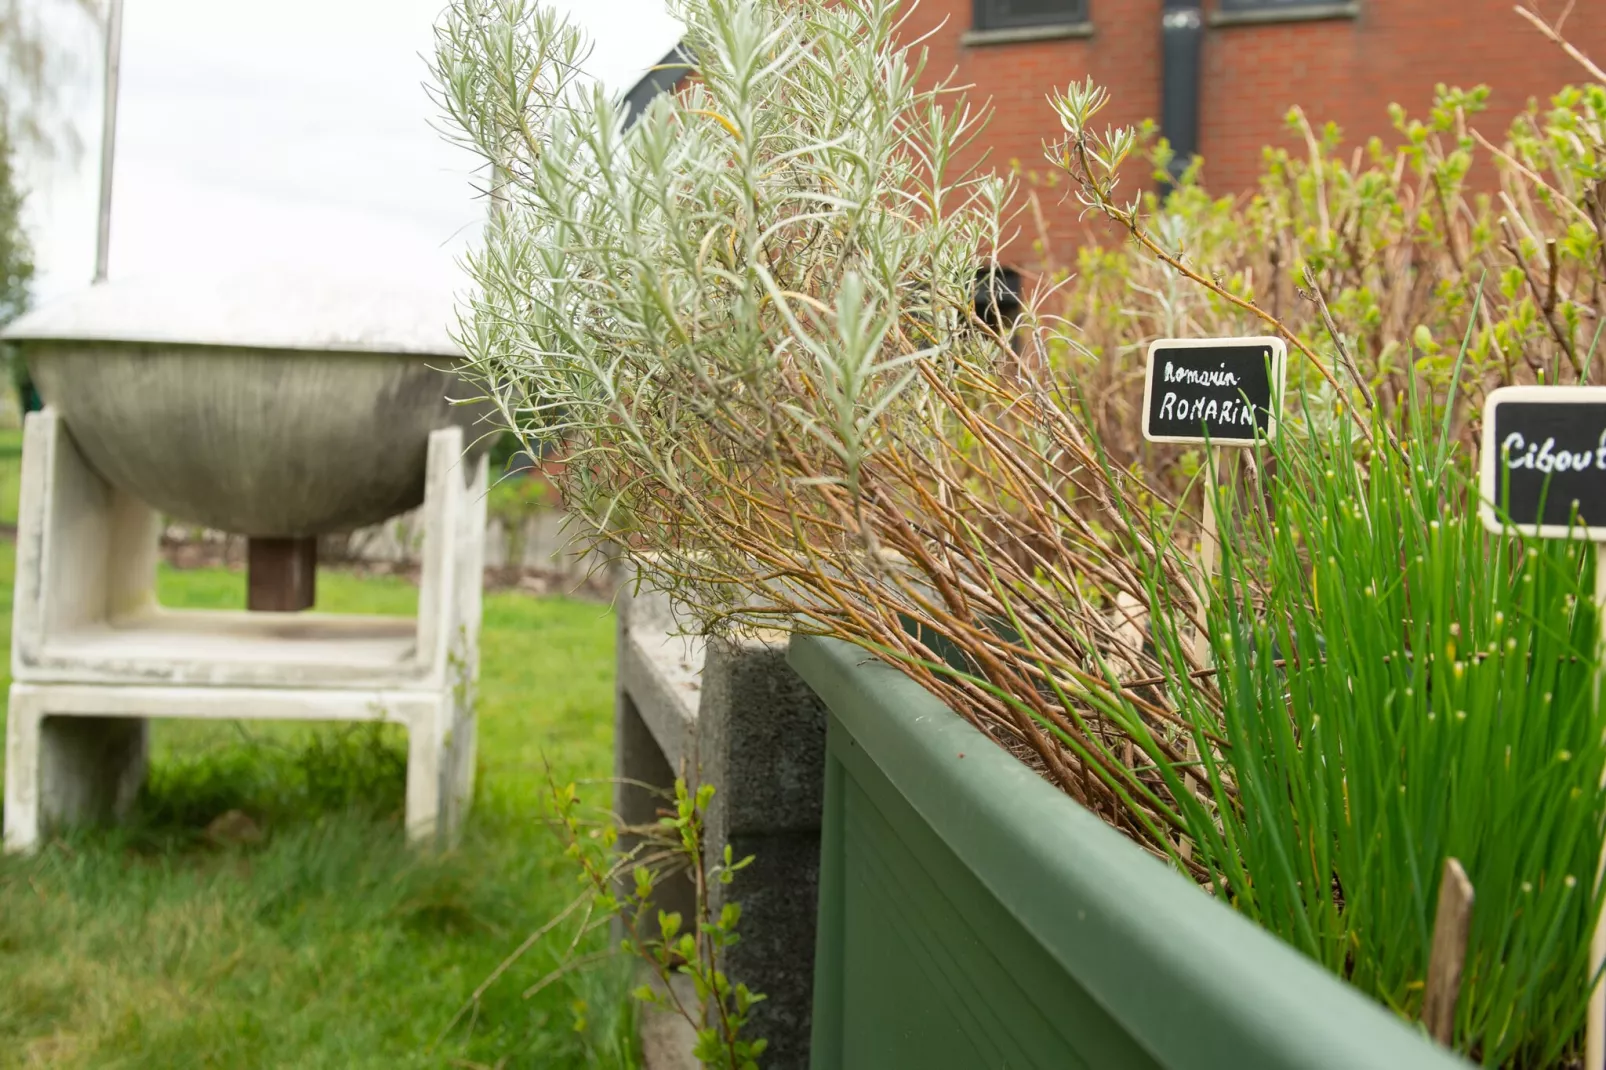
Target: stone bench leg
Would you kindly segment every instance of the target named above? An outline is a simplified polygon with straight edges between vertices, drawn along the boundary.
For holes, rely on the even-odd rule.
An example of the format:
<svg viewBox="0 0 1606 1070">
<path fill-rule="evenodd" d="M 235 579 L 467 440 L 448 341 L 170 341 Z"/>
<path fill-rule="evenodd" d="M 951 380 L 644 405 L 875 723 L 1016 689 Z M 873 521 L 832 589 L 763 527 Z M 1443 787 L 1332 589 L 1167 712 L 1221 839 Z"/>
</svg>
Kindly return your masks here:
<svg viewBox="0 0 1606 1070">
<path fill-rule="evenodd" d="M 143 782 L 147 760 L 148 722 L 142 718 L 91 716 L 50 716 L 43 690 L 22 684 L 11 685 L 7 717 L 4 846 L 7 851 L 31 850 L 38 845 L 44 829 L 60 824 L 93 824 L 117 820 L 127 814 Z"/>
<path fill-rule="evenodd" d="M 417 714 L 408 721 L 409 729 L 405 822 L 409 840 L 420 847 L 448 850 L 457 845 L 473 793 L 478 729 L 472 708 L 449 698 L 421 705 Z"/>
<path fill-rule="evenodd" d="M 773 1070 L 804 1070 L 808 1067 L 817 916 L 826 719 L 822 703 L 786 663 L 786 644 L 709 642 L 703 669 L 698 748 L 702 777 L 717 787 L 710 809 L 706 849 L 708 866 L 721 864 L 727 843 L 736 861 L 750 855 L 754 861 L 728 886 L 716 882 L 711 889 L 711 908 L 717 915 L 727 895 L 741 904 L 740 940 L 727 954 L 726 973 L 768 997 L 752 1009 L 752 1035 L 769 1039 L 764 1065 Z"/>
<path fill-rule="evenodd" d="M 430 434 L 424 511 L 423 568 L 419 596 L 419 650 L 434 651 L 434 661 L 443 668 L 444 684 L 430 713 L 409 729 L 408 831 L 413 842 L 448 849 L 455 847 L 472 798 L 477 756 L 476 692 L 479 667 L 479 634 L 482 618 L 488 478 L 487 458 L 464 462 L 465 432 L 453 426 Z"/>
</svg>

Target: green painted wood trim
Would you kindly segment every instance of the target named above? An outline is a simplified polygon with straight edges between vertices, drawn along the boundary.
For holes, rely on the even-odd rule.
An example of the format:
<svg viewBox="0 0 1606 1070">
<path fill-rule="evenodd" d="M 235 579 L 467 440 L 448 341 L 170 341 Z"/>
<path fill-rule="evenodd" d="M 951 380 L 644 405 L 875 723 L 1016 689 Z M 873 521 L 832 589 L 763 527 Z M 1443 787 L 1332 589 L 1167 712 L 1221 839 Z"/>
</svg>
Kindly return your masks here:
<svg viewBox="0 0 1606 1070">
<path fill-rule="evenodd" d="M 1063 1070 L 1160 1070 L 1158 1063 L 1120 1023 L 1042 947 L 916 811 L 835 716 L 829 720 L 828 760 L 838 783 L 840 850 L 822 855 L 821 870 L 836 901 L 836 961 L 816 974 L 817 990 L 836 1014 L 835 1026 L 818 1031 L 813 1066 L 820 1070 L 966 1070 L 999 1067 Z"/>
<path fill-rule="evenodd" d="M 844 867 L 840 864 L 844 850 L 843 769 L 829 754 L 829 734 L 836 731 L 835 719 L 831 718 L 828 729 L 828 743 L 820 834 L 822 863 L 819 874 L 816 940 L 810 1047 L 811 1065 L 818 1067 L 840 1067 L 844 1065 L 842 1054 L 843 1018 L 843 989 L 839 982 L 844 970 Z"/>
<path fill-rule="evenodd" d="M 992 743 L 909 679 L 848 644 L 800 636 L 793 640 L 789 661 L 831 709 L 841 728 L 996 901 L 1093 1000 L 1163 1067 L 1250 1070 L 1348 1070 L 1385 1067 L 1442 1070 L 1468 1065 L 1225 906 L 1112 830 Z M 816 992 L 840 952 L 825 945 L 843 932 L 841 871 L 831 872 L 843 849 L 840 813 L 847 769 L 838 768 L 827 791 Z"/>
</svg>

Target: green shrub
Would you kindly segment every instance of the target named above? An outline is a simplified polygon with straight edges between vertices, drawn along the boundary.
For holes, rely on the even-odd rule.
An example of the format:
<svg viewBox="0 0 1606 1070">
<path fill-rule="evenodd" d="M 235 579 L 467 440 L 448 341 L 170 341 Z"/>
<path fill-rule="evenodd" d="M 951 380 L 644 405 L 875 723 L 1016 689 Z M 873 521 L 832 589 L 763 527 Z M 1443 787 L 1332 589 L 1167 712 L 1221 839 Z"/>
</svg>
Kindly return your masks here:
<svg viewBox="0 0 1606 1070">
<path fill-rule="evenodd" d="M 1426 118 L 1414 119 L 1398 104 L 1390 110 L 1397 139 L 1350 147 L 1334 124 L 1317 125 L 1298 107 L 1289 112 L 1286 129 L 1297 148 L 1267 147 L 1256 189 L 1245 197 L 1207 193 L 1208 162 L 1197 160 L 1166 193 L 1143 192 L 1128 209 L 1111 170 L 1095 163 L 1088 174 L 1063 146 L 1053 157 L 1085 199 L 1139 229 L 1150 243 L 1083 244 L 1062 277 L 1061 309 L 1071 326 L 1053 352 L 1099 399 L 1098 424 L 1114 457 L 1155 466 L 1176 453 L 1142 444 L 1134 415 L 1141 402 L 1143 352 L 1153 338 L 1256 335 L 1279 322 L 1329 369 L 1352 361 L 1357 374 L 1336 391 L 1310 360 L 1291 363 L 1290 386 L 1317 407 L 1331 406 L 1349 393 L 1370 393 L 1387 412 L 1405 408 L 1412 375 L 1437 399 L 1448 398 L 1451 368 L 1467 335 L 1456 429 L 1474 420 L 1487 390 L 1512 383 L 1601 381 L 1597 352 L 1604 318 L 1597 313 L 1606 276 L 1606 85 L 1564 86 L 1543 106 L 1533 101 L 1502 135 L 1486 136 L 1476 128 L 1494 89 L 1439 87 Z M 1171 149 L 1148 125 L 1133 131 L 1132 156 L 1163 178 Z M 1324 320 L 1318 290 L 1331 312 L 1332 328 Z"/>
</svg>

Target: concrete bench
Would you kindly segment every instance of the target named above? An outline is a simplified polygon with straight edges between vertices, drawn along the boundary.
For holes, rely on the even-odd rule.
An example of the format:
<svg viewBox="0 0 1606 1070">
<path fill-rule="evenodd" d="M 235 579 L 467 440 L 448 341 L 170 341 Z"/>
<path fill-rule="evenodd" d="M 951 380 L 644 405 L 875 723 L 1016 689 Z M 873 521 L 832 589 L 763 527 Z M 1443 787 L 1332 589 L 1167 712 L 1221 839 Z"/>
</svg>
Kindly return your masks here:
<svg viewBox="0 0 1606 1070">
<path fill-rule="evenodd" d="M 155 590 L 160 519 L 155 510 L 106 482 L 83 460 L 62 418 L 49 408 L 28 415 L 25 428 L 6 753 L 4 844 L 6 851 L 32 851 L 53 825 L 111 820 L 127 812 L 145 775 L 148 720 L 155 718 L 381 721 L 403 724 L 409 735 L 405 819 L 409 838 L 425 846 L 450 846 L 471 802 L 475 760 L 474 690 L 477 677 L 487 469 L 483 460 L 464 463 L 464 432 L 454 426 L 430 434 L 425 472 L 424 553 L 417 617 L 169 609 L 158 605 Z"/>
</svg>

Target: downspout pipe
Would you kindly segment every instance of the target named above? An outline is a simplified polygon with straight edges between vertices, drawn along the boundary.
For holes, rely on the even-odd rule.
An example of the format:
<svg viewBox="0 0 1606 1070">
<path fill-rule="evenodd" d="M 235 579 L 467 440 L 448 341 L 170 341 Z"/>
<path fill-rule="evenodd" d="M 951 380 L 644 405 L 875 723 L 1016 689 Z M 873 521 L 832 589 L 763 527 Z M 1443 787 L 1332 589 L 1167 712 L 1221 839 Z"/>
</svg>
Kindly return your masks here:
<svg viewBox="0 0 1606 1070">
<path fill-rule="evenodd" d="M 1199 107 L 1202 73 L 1202 49 L 1204 26 L 1201 0 L 1164 0 L 1162 23 L 1162 52 L 1163 62 L 1161 118 L 1161 132 L 1167 138 L 1174 153 L 1168 168 L 1174 184 L 1199 152 Z"/>
</svg>

